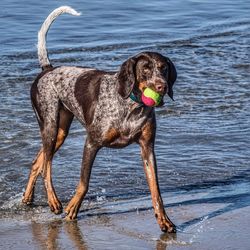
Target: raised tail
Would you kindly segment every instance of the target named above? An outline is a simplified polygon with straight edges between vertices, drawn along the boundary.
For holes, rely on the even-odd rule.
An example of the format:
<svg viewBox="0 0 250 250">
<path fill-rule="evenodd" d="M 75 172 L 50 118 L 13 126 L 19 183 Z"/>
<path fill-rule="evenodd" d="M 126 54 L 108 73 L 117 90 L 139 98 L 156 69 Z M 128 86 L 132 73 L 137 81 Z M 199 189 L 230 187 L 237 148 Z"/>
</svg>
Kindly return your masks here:
<svg viewBox="0 0 250 250">
<path fill-rule="evenodd" d="M 38 46 L 37 44 L 38 52 L 38 57 L 40 66 L 44 69 L 47 67 L 51 66 L 48 56 L 46 46 L 46 39 L 47 33 L 51 25 L 56 18 L 60 15 L 64 13 L 66 13 L 77 16 L 81 15 L 82 14 L 76 11 L 72 8 L 68 6 L 62 6 L 52 11 L 54 12 L 51 12 L 42 25 L 41 28 L 38 33 Z"/>
</svg>

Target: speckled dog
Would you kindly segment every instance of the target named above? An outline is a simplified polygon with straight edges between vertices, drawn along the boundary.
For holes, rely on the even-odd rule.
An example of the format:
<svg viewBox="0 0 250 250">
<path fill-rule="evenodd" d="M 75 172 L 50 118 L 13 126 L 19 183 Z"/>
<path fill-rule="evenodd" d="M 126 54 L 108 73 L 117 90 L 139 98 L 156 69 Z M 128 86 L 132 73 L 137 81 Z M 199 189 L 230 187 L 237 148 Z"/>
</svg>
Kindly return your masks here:
<svg viewBox="0 0 250 250">
<path fill-rule="evenodd" d="M 38 36 L 38 56 L 42 71 L 35 80 L 31 88 L 31 100 L 40 127 L 42 139 L 42 147 L 33 163 L 28 182 L 22 201 L 27 204 L 32 203 L 35 183 L 39 173 L 43 176 L 48 198 L 48 203 L 52 211 L 57 214 L 62 213 L 62 206 L 56 194 L 52 183 L 51 172 L 53 156 L 63 143 L 67 135 L 74 116 L 86 127 L 87 135 L 84 150 L 80 180 L 75 193 L 65 210 L 66 219 L 72 220 L 76 218 L 83 199 L 88 190 L 91 169 L 98 150 L 102 147 L 124 147 L 134 142 L 140 144 L 144 168 L 151 193 L 153 205 L 156 217 L 161 229 L 168 232 L 175 232 L 175 226 L 166 215 L 157 180 L 157 169 L 154 148 L 156 125 L 154 108 L 142 104 L 141 98 L 144 88 L 149 87 L 162 96 L 167 93 L 172 99 L 173 95 L 172 87 L 176 79 L 176 70 L 171 60 L 157 53 L 149 52 L 143 52 L 125 61 L 118 72 L 112 73 L 89 68 L 68 66 L 52 67 L 47 55 L 46 44 L 46 34 L 53 21 L 62 13 L 68 13 L 74 15 L 80 15 L 76 11 L 66 5 L 53 11 L 44 22 Z"/>
</svg>

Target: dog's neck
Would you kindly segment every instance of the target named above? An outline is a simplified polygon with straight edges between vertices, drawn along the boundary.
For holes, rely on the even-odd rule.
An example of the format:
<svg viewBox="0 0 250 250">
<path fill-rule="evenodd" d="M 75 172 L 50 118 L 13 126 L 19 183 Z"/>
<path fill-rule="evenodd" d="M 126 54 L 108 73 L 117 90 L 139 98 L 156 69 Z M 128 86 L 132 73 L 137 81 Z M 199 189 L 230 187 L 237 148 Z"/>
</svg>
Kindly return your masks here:
<svg viewBox="0 0 250 250">
<path fill-rule="evenodd" d="M 129 97 L 130 97 L 130 99 L 139 104 L 142 104 L 141 100 L 132 92 L 134 91 L 132 91 Z"/>
</svg>

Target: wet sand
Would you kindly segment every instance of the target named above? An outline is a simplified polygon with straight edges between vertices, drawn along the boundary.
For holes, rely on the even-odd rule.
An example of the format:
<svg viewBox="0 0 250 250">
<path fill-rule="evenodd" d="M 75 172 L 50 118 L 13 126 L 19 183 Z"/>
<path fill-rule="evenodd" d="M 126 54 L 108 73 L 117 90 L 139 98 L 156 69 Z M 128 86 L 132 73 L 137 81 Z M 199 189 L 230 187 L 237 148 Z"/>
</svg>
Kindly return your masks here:
<svg viewBox="0 0 250 250">
<path fill-rule="evenodd" d="M 27 220 L 20 220 L 7 218 L 1 219 L 0 234 L 0 249 L 160 249 L 204 249 L 202 250 L 211 249 L 249 249 L 250 243 L 249 231 L 250 213 L 249 203 L 243 203 L 235 198 L 234 202 L 215 202 L 203 203 L 189 202 L 189 204 L 182 203 L 172 206 L 167 209 L 169 215 L 179 228 L 177 234 L 165 234 L 161 232 L 154 218 L 152 209 L 147 209 L 143 211 L 121 212 L 114 213 L 110 212 L 104 213 L 97 213 L 85 215 L 80 215 L 80 219 L 76 222 L 67 222 L 57 217 L 53 217 L 43 221 L 38 219 L 27 218 Z M 247 198 L 249 202 L 249 195 Z"/>
</svg>

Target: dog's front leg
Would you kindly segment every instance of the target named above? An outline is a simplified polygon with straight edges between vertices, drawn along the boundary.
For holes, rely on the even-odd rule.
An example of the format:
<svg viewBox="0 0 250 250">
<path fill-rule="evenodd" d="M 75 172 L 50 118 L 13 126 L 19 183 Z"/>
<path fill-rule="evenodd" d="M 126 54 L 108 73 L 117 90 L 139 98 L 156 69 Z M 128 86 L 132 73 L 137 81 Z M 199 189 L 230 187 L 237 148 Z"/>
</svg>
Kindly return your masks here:
<svg viewBox="0 0 250 250">
<path fill-rule="evenodd" d="M 79 183 L 77 187 L 75 195 L 73 196 L 65 210 L 66 215 L 67 213 L 66 220 L 72 220 L 76 218 L 82 202 L 88 190 L 89 185 L 89 181 L 92 167 L 95 157 L 99 149 L 100 148 L 95 145 L 87 138 L 85 143 L 82 162 L 81 174 Z"/>
<path fill-rule="evenodd" d="M 175 226 L 168 217 L 165 211 L 159 188 L 157 173 L 157 168 L 154 150 L 154 132 L 146 132 L 142 137 L 139 142 L 140 142 L 142 159 L 143 161 L 144 169 L 149 187 L 151 194 L 153 206 L 155 214 L 155 216 L 162 231 L 171 233 L 176 232 Z"/>
</svg>

